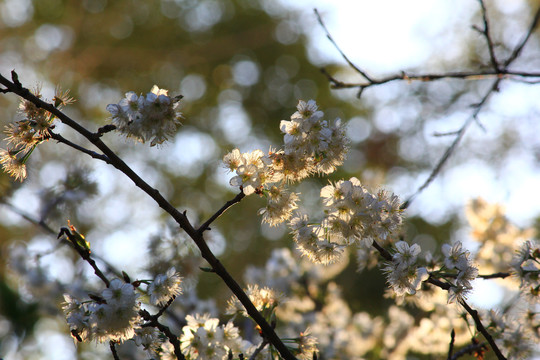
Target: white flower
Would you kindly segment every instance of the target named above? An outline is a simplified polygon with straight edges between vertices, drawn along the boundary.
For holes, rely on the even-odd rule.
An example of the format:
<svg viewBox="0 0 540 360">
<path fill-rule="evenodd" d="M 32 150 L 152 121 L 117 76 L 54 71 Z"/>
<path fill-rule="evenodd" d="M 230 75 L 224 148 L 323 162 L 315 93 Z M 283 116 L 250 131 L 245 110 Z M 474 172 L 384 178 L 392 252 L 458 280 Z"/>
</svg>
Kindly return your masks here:
<svg viewBox="0 0 540 360">
<path fill-rule="evenodd" d="M 168 96 L 168 91 L 154 85 L 150 92 L 145 95 L 138 95 L 133 92 L 126 93 L 125 98 L 121 100 L 118 104 L 109 104 L 106 108 L 110 113 L 114 124 L 120 132 L 141 142 L 151 141 L 151 146 L 163 143 L 170 136 L 174 134 L 181 123 L 182 114 L 178 110 L 180 97 L 172 98 Z"/>
<path fill-rule="evenodd" d="M 230 322 L 224 326 L 219 324 L 218 318 L 211 318 L 209 314 L 200 315 L 196 313 L 194 316 L 190 315 L 186 316 L 187 325 L 182 328 L 183 333 L 180 338 L 182 352 L 191 359 L 226 359 L 230 349 L 238 351 L 240 348 L 239 343 L 241 340 L 238 334 L 238 329 L 233 326 Z"/>
<path fill-rule="evenodd" d="M 461 262 L 465 253 L 466 252 L 462 250 L 462 246 L 461 242 L 456 242 L 452 247 L 448 244 L 442 244 L 442 251 L 445 257 L 445 266 L 449 269 L 456 268 L 461 258 Z"/>
<path fill-rule="evenodd" d="M 267 205 L 258 211 L 259 215 L 263 215 L 263 222 L 267 222 L 271 226 L 275 226 L 280 224 L 285 221 L 289 220 L 292 215 L 293 210 L 297 209 L 298 196 L 296 193 L 287 191 L 282 188 L 272 186 L 269 191 Z"/>
<path fill-rule="evenodd" d="M 261 150 L 256 150 L 249 153 L 241 153 L 236 149 L 224 157 L 224 163 L 232 170 L 236 171 L 237 175 L 230 179 L 231 186 L 241 186 L 245 195 L 250 195 L 257 191 L 260 192 L 265 184 L 279 181 L 282 177 L 282 173 L 274 171 L 272 164 L 272 159 L 264 154 Z"/>
<path fill-rule="evenodd" d="M 109 287 L 103 290 L 102 296 L 109 305 L 121 307 L 129 307 L 134 305 L 137 298 L 138 298 L 138 294 L 136 294 L 133 285 L 125 282 L 119 279 L 113 279 L 110 283 Z"/>
<path fill-rule="evenodd" d="M 87 309 L 76 299 L 67 294 L 64 294 L 65 301 L 62 307 L 68 324 L 73 335 L 77 335 L 78 340 L 85 341 L 89 340 L 91 335 L 91 327 L 89 322 L 89 318 L 87 314 Z"/>
<path fill-rule="evenodd" d="M 170 299 L 177 296 L 182 292 L 180 287 L 182 279 L 176 271 L 174 267 L 173 267 L 168 270 L 166 274 L 159 274 L 150 285 L 148 289 L 148 292 L 150 296 L 150 302 L 155 305 L 163 305 Z"/>
<path fill-rule="evenodd" d="M 414 244 L 410 247 L 405 241 L 400 241 L 395 244 L 397 251 L 393 256 L 393 260 L 397 262 L 406 266 L 412 265 L 416 262 L 418 253 L 419 255 L 421 251 L 419 244 Z"/>
<path fill-rule="evenodd" d="M 17 180 L 22 181 L 26 178 L 27 174 L 26 170 L 26 166 L 23 161 L 23 159 L 18 159 L 20 158 L 16 155 L 20 152 L 16 150 L 16 151 L 0 149 L 0 162 L 4 171 Z"/>
<path fill-rule="evenodd" d="M 271 310 L 278 306 L 282 298 L 282 296 L 272 289 L 268 287 L 264 287 L 260 288 L 257 284 L 251 285 L 251 283 L 245 291 L 248 296 L 253 304 L 260 312 L 268 309 Z M 228 301 L 228 305 L 226 313 L 229 314 L 233 314 L 240 313 L 247 317 L 248 316 L 247 312 L 244 307 L 237 298 L 234 296 Z"/>
<path fill-rule="evenodd" d="M 106 304 L 93 304 L 89 309 L 91 311 L 90 322 L 92 326 L 92 332 L 95 339 L 99 342 L 103 342 L 111 340 L 116 341 L 123 341 L 132 338 L 135 334 L 135 328 L 140 327 L 141 320 L 138 313 L 139 308 L 139 304 L 134 304 L 131 306 L 122 306 L 119 304 L 112 305 Z"/>
</svg>

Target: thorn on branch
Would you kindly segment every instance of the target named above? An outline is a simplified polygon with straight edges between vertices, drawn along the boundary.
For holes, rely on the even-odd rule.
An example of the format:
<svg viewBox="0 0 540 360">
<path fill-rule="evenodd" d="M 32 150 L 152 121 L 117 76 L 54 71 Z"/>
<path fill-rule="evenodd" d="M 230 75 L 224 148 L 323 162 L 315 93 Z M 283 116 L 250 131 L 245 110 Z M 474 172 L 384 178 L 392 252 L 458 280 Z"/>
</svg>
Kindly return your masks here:
<svg viewBox="0 0 540 360">
<path fill-rule="evenodd" d="M 116 126 L 112 124 L 107 124 L 106 126 L 100 127 L 95 135 L 98 137 L 100 137 L 104 134 L 112 131 L 116 129 Z"/>
<path fill-rule="evenodd" d="M 18 74 L 14 71 L 16 70 L 12 70 L 11 73 L 12 80 L 16 87 L 20 89 L 22 89 L 22 85 L 20 81 L 19 82 Z"/>
<path fill-rule="evenodd" d="M 481 34 L 483 33 L 483 30 L 481 29 L 476 25 L 472 25 L 471 28 L 477 32 Z"/>
</svg>

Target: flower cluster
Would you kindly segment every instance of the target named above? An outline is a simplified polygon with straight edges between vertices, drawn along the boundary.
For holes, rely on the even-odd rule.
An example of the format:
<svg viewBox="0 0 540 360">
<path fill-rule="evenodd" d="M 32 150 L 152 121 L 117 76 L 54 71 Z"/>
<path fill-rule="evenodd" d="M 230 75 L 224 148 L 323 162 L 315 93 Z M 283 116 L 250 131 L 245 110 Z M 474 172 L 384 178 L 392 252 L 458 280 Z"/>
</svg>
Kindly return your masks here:
<svg viewBox="0 0 540 360">
<path fill-rule="evenodd" d="M 168 95 L 168 91 L 160 88 L 154 85 L 149 93 L 145 95 L 138 95 L 134 92 L 128 92 L 122 100 L 117 104 L 109 104 L 106 109 L 111 113 L 113 123 L 120 132 L 141 142 L 151 141 L 150 145 L 154 146 L 162 143 L 175 133 L 178 127 L 181 123 L 182 115 L 178 109 L 181 96 L 172 98 Z"/>
<path fill-rule="evenodd" d="M 219 325 L 219 319 L 213 318 L 208 314 L 201 315 L 197 314 L 195 316 L 189 315 L 186 317 L 187 325 L 182 328 L 183 333 L 180 338 L 182 352 L 190 359 L 227 359 L 229 352 L 234 354 L 245 353 L 249 348 L 250 343 L 243 341 L 239 334 L 239 329 L 234 326 L 232 322 L 229 322 L 225 325 Z"/>
<path fill-rule="evenodd" d="M 132 338 L 135 334 L 135 329 L 140 327 L 141 320 L 139 316 L 139 311 L 140 305 L 137 301 L 138 296 L 135 292 L 134 286 L 119 279 L 113 279 L 109 287 L 102 291 L 101 296 L 92 296 L 94 301 L 82 303 L 68 295 L 64 295 L 65 303 L 63 307 L 72 335 L 80 341 L 88 341 L 95 340 L 99 342 L 110 341 L 123 341 Z"/>
<path fill-rule="evenodd" d="M 313 99 L 307 102 L 299 101 L 296 112 L 292 115 L 290 121 L 282 120 L 280 124 L 280 129 L 284 134 L 284 151 L 276 154 L 276 158 L 281 158 L 287 179 L 291 181 L 298 181 L 315 172 L 327 174 L 332 173 L 344 160 L 348 142 L 345 136 L 343 126 L 338 118 L 332 125 L 322 119 L 324 115 Z"/>
<path fill-rule="evenodd" d="M 349 180 L 341 180 L 334 184 L 330 184 L 322 188 L 320 194 L 323 202 L 325 216 L 320 224 L 310 224 L 308 215 L 296 215 L 289 223 L 294 239 L 302 253 L 314 261 L 326 264 L 335 261 L 339 256 L 345 246 L 362 242 L 370 246 L 375 238 L 384 240 L 398 229 L 402 221 L 402 213 L 398 197 L 381 190 L 376 194 L 372 194 L 361 184 L 359 180 L 353 177 Z"/>
<path fill-rule="evenodd" d="M 510 270 L 509 266 L 512 261 L 513 254 L 517 245 L 534 236 L 535 231 L 531 228 L 522 230 L 515 226 L 505 215 L 505 211 L 503 206 L 499 204 L 490 204 L 480 197 L 469 202 L 466 208 L 466 216 L 471 228 L 471 237 L 481 245 L 476 256 L 476 260 L 481 271 L 484 272 L 506 272 Z"/>
<path fill-rule="evenodd" d="M 47 139 L 50 135 L 49 131 L 53 126 L 54 116 L 43 108 L 38 106 L 29 100 L 23 99 L 19 105 L 19 113 L 24 116 L 24 119 L 10 124 L 6 126 L 4 132 L 9 145 L 7 150 L 0 148 L 0 162 L 4 171 L 17 180 L 22 181 L 27 177 L 26 164 L 29 157 L 38 144 Z M 58 109 L 75 101 L 69 95 L 69 91 L 63 92 L 57 89 L 54 99 L 54 104 Z M 37 87 L 32 94 L 38 98 L 42 97 L 40 87 Z"/>
<path fill-rule="evenodd" d="M 527 301 L 532 304 L 540 304 L 540 246 L 530 241 L 525 241 L 518 250 L 511 264 L 513 273 L 520 279 L 520 291 L 524 294 Z"/>
<path fill-rule="evenodd" d="M 230 171 L 235 171 L 237 175 L 230 179 L 231 186 L 241 186 L 245 195 L 249 195 L 255 192 L 261 193 L 263 186 L 269 183 L 274 183 L 280 181 L 283 177 L 282 173 L 275 171 L 272 165 L 272 159 L 260 150 L 256 150 L 249 153 L 240 153 L 239 149 L 235 149 L 225 156 L 223 161 Z"/>
<path fill-rule="evenodd" d="M 245 291 L 251 301 L 258 311 L 267 314 L 271 314 L 282 300 L 282 296 L 271 288 L 265 287 L 260 288 L 256 283 L 255 285 L 248 285 L 248 287 Z M 236 314 L 240 314 L 246 317 L 249 316 L 244 307 L 234 295 L 228 302 L 227 313 L 232 315 Z"/>
<path fill-rule="evenodd" d="M 155 305 L 163 305 L 168 302 L 171 298 L 175 297 L 181 293 L 181 289 L 180 287 L 182 280 L 177 271 L 173 267 L 168 270 L 166 274 L 159 274 L 150 285 L 148 288 L 148 293 L 150 296 L 150 302 Z"/>
<path fill-rule="evenodd" d="M 264 215 L 263 220 L 272 226 L 278 225 L 290 219 L 293 211 L 297 208 L 298 194 L 286 190 L 287 183 L 299 181 L 313 174 L 317 173 L 330 174 L 344 161 L 348 143 L 344 129 L 339 119 L 330 125 L 323 117 L 323 113 L 318 108 L 314 100 L 300 101 L 297 107 L 298 111 L 293 114 L 290 121 L 281 120 L 280 128 L 284 135 L 284 146 L 281 150 L 270 150 L 267 155 L 260 150 L 242 154 L 237 148 L 225 155 L 223 161 L 228 170 L 237 174 L 229 181 L 232 186 L 239 186 L 246 195 L 257 193 L 266 195 L 268 200 L 267 206 L 261 209 L 259 213 Z"/>
<path fill-rule="evenodd" d="M 472 260 L 470 258 L 470 254 L 467 250 L 463 250 L 461 242 L 457 242 L 452 245 L 444 244 L 442 248 L 443 255 L 445 256 L 444 263 L 447 270 L 457 270 L 457 275 L 449 291 L 449 296 L 448 300 L 450 304 L 455 301 L 459 301 L 465 298 L 467 294 L 472 288 L 471 281 L 475 279 L 478 275 L 478 269 L 472 264 Z"/>
<path fill-rule="evenodd" d="M 384 270 L 387 274 L 387 278 L 388 282 L 396 294 L 396 295 L 401 296 L 407 294 L 415 294 L 420 287 L 423 281 L 427 280 L 429 276 L 428 272 L 426 268 L 417 266 L 418 255 L 420 254 L 421 250 L 420 246 L 417 243 L 410 246 L 404 241 L 400 241 L 395 244 L 396 251 L 392 257 L 392 261 L 388 263 Z"/>
</svg>

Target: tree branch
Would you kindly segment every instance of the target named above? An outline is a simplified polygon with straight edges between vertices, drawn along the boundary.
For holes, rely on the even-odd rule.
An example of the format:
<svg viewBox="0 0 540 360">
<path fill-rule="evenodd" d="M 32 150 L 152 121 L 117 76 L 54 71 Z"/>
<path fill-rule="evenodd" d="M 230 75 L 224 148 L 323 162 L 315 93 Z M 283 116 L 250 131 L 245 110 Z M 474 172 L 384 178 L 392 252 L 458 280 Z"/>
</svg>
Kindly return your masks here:
<svg viewBox="0 0 540 360">
<path fill-rule="evenodd" d="M 328 38 L 338 51 L 347 63 L 357 72 L 364 77 L 367 81 L 371 82 L 373 80 L 372 79 L 368 74 L 352 63 L 349 59 L 339 47 L 330 34 L 323 21 L 317 9 L 314 9 L 314 11 L 319 23 L 326 33 L 327 38 Z"/>
<path fill-rule="evenodd" d="M 506 359 L 499 349 L 494 340 L 487 330 L 485 328 L 482 323 L 477 311 L 471 308 L 464 300 L 460 300 L 460 303 L 465 309 L 472 317 L 476 325 L 477 330 L 482 333 L 482 334 L 490 345 L 492 349 L 496 355 L 499 360 L 506 360 Z"/>
<path fill-rule="evenodd" d="M 495 55 L 493 43 L 492 39 L 490 34 L 488 21 L 486 8 L 483 0 L 479 0 L 481 8 L 483 22 L 484 28 L 480 31 L 486 39 L 488 49 L 490 56 L 490 60 L 494 70 L 497 72 L 499 72 L 500 67 Z"/>
<path fill-rule="evenodd" d="M 72 244 L 74 248 L 85 261 L 87 261 L 94 270 L 94 272 L 105 284 L 108 289 L 110 286 L 110 282 L 107 278 L 102 272 L 97 265 L 90 255 L 90 251 L 80 246 L 77 239 L 75 234 L 74 236 L 68 228 L 62 228 L 57 238 L 59 238 L 63 235 L 66 235 Z"/>
<path fill-rule="evenodd" d="M 59 142 L 71 147 L 88 155 L 95 159 L 97 159 L 106 162 L 106 163 L 111 164 L 111 163 L 107 156 L 100 154 L 85 148 L 70 141 L 63 137 L 62 135 L 49 131 L 50 137 L 51 138 Z"/>
<path fill-rule="evenodd" d="M 197 229 L 197 233 L 198 233 L 202 234 L 204 231 L 209 230 L 209 225 L 224 213 L 229 208 L 235 204 L 241 201 L 245 196 L 245 195 L 242 190 L 240 193 L 236 195 L 236 197 L 231 200 L 227 201 L 223 207 L 221 208 L 204 223 Z"/>
</svg>

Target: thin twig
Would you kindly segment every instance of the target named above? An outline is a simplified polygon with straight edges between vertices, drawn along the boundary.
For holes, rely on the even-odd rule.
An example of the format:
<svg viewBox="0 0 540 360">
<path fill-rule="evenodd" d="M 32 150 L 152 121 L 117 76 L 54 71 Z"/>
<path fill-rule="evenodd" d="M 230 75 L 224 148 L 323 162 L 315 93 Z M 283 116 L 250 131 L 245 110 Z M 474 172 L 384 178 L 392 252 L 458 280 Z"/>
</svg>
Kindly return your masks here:
<svg viewBox="0 0 540 360">
<path fill-rule="evenodd" d="M 350 66 L 361 75 L 368 81 L 371 83 L 372 79 L 367 73 L 363 71 L 358 67 L 350 61 L 350 60 L 339 47 L 330 34 L 323 21 L 317 9 L 314 9 L 314 11 L 319 23 L 326 33 L 327 38 L 328 38 L 339 52 L 344 59 L 349 65 Z"/>
<path fill-rule="evenodd" d="M 27 221 L 37 226 L 43 230 L 49 235 L 57 238 L 57 232 L 54 230 L 46 223 L 42 220 L 35 219 L 32 215 L 17 207 L 10 203 L 0 200 L 0 204 L 4 205 Z M 120 278 L 122 276 L 120 271 L 102 257 L 93 252 L 93 258 L 98 260 L 104 264 L 109 272 Z M 60 239 L 60 245 L 67 245 L 73 247 L 73 244 L 67 239 L 64 237 Z M 53 249 L 37 254 L 38 257 L 42 257 L 57 250 L 58 247 L 53 248 Z"/>
<path fill-rule="evenodd" d="M 241 201 L 245 196 L 245 195 L 242 190 L 240 193 L 236 195 L 233 199 L 228 201 L 213 215 L 204 223 L 197 229 L 197 232 L 202 234 L 204 231 L 209 230 L 209 225 L 219 217 L 227 210 L 232 206 L 237 203 Z"/>
<path fill-rule="evenodd" d="M 51 138 L 59 142 L 71 147 L 88 155 L 95 159 L 97 159 L 106 162 L 106 163 L 111 164 L 111 163 L 108 157 L 85 148 L 68 140 L 61 135 L 50 131 L 49 133 Z"/>
<path fill-rule="evenodd" d="M 173 295 L 167 302 L 163 307 L 161 307 L 159 311 L 154 315 L 153 316 L 156 320 L 170 307 L 176 298 L 176 295 Z"/>
<path fill-rule="evenodd" d="M 486 8 L 483 0 L 479 0 L 481 8 L 483 23 L 484 27 L 481 32 L 486 39 L 488 49 L 491 63 L 495 71 L 499 72 L 500 67 L 495 55 L 493 42 L 490 34 L 488 21 Z"/>
<path fill-rule="evenodd" d="M 500 272 L 496 273 L 483 275 L 478 275 L 479 278 L 487 279 L 500 278 L 505 278 L 511 276 L 511 274 L 506 272 Z"/>
<path fill-rule="evenodd" d="M 473 113 L 465 122 L 460 129 L 456 132 L 456 136 L 450 146 L 446 150 L 424 183 L 402 204 L 401 209 L 406 209 L 421 192 L 430 185 L 432 181 L 436 178 L 461 141 L 468 127 L 474 122 L 478 122 L 478 115 L 494 91 L 498 89 L 501 79 L 497 78 L 478 104 L 475 104 L 475 109 Z"/>
<path fill-rule="evenodd" d="M 261 343 L 255 350 L 250 357 L 249 360 L 255 360 L 258 354 L 268 345 L 268 342 L 264 337 Z"/>
<path fill-rule="evenodd" d="M 467 354 L 473 355 L 474 353 L 482 350 L 487 348 L 485 342 L 480 343 L 476 344 L 471 344 L 456 352 L 449 360 L 456 360 L 461 357 Z"/>
<path fill-rule="evenodd" d="M 472 317 L 475 323 L 477 330 L 482 333 L 482 334 L 489 344 L 499 360 L 506 360 L 506 358 L 501 352 L 497 345 L 492 337 L 483 325 L 477 311 L 473 309 L 467 304 L 465 300 L 460 300 L 460 303 L 465 309 Z"/>
<path fill-rule="evenodd" d="M 497 71 L 490 69 L 471 71 L 463 71 L 439 73 L 412 74 L 401 70 L 400 74 L 391 75 L 378 79 L 373 79 L 368 82 L 350 83 L 339 80 L 332 76 L 326 69 L 322 68 L 321 71 L 328 79 L 333 89 L 365 88 L 378 86 L 397 81 L 416 82 L 430 82 L 438 80 L 452 79 L 470 81 L 476 81 L 500 78 L 517 81 L 521 79 L 538 79 L 540 76 L 540 72 L 531 72 L 516 70 L 501 69 Z"/>
<path fill-rule="evenodd" d="M 522 40 L 514 49 L 511 55 L 507 59 L 504 63 L 505 70 L 514 60 L 518 58 L 521 52 L 529 40 L 532 34 L 537 26 L 540 19 L 540 8 L 538 8 L 526 34 Z"/>
<path fill-rule="evenodd" d="M 87 261 L 94 270 L 94 272 L 105 284 L 108 289 L 110 286 L 110 282 L 97 265 L 90 255 L 90 250 L 84 248 L 79 244 L 77 239 L 75 235 L 71 233 L 70 229 L 66 228 L 62 228 L 58 236 L 60 238 L 62 235 L 66 235 L 72 244 L 74 248 L 85 261 Z"/>
</svg>

